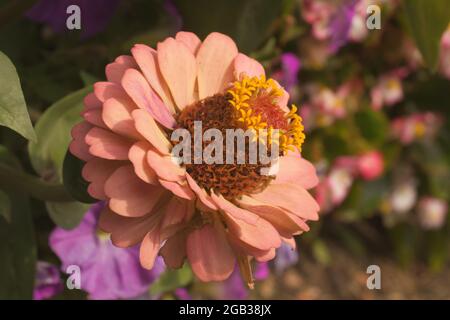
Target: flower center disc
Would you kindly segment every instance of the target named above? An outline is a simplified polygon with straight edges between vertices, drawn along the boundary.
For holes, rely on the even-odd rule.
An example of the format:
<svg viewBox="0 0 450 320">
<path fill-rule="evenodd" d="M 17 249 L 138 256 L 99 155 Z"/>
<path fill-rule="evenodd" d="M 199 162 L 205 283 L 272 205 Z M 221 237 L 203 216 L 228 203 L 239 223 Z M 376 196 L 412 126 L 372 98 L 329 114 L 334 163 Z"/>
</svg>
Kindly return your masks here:
<svg viewBox="0 0 450 320">
<path fill-rule="evenodd" d="M 211 189 L 220 194 L 228 200 L 232 200 L 244 195 L 261 192 L 268 185 L 274 176 L 261 175 L 260 170 L 271 165 L 262 165 L 258 160 L 256 164 L 249 163 L 249 142 L 246 138 L 245 157 L 245 164 L 237 164 L 237 157 L 238 151 L 235 146 L 235 158 L 233 164 L 226 163 L 222 164 L 207 164 L 203 162 L 200 164 L 195 164 L 193 158 L 190 164 L 185 164 L 186 170 L 202 189 L 203 188 L 209 192 Z M 217 94 L 186 107 L 179 115 L 177 121 L 179 128 L 187 129 L 191 135 L 191 155 L 194 156 L 194 121 L 201 121 L 202 125 L 202 138 L 204 132 L 209 129 L 217 129 L 221 131 L 223 139 L 223 159 L 226 159 L 226 129 L 241 129 L 246 130 L 246 127 L 237 119 L 235 110 L 231 105 L 229 101 L 231 97 L 230 94 Z M 202 140 L 202 151 L 212 142 Z M 175 145 L 179 142 L 173 142 Z"/>
</svg>

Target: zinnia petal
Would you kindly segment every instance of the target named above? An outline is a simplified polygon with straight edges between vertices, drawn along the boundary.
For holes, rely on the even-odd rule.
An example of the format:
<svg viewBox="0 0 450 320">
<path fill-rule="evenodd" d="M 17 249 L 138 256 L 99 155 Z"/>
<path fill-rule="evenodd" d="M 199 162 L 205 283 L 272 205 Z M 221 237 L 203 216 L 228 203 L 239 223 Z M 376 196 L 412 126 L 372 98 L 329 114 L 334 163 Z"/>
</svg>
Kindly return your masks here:
<svg viewBox="0 0 450 320">
<path fill-rule="evenodd" d="M 234 60 L 234 69 L 236 78 L 239 78 L 240 74 L 243 73 L 247 75 L 249 77 L 260 77 L 261 75 L 265 75 L 265 73 L 264 69 L 260 63 L 244 54 L 240 53 L 239 53 Z"/>
<path fill-rule="evenodd" d="M 174 128 L 176 122 L 169 110 L 166 106 L 156 94 L 142 74 L 138 71 L 134 69 L 128 69 L 125 73 L 122 79 L 122 86 L 138 107 L 149 112 L 151 116 L 161 124 L 167 128 Z"/>
<path fill-rule="evenodd" d="M 237 47 L 232 39 L 225 35 L 215 32 L 213 32 L 205 39 L 198 50 L 197 57 L 198 81 L 199 99 L 202 99 L 224 91 L 225 87 L 233 80 L 233 61 L 238 53 Z"/>
<path fill-rule="evenodd" d="M 203 281 L 222 281 L 229 277 L 233 271 L 235 263 L 234 253 L 228 243 L 225 233 L 222 226 L 218 225 L 207 224 L 200 228 L 194 230 L 188 235 L 187 242 L 187 256 L 191 265 L 192 269 L 199 279 Z"/>
<path fill-rule="evenodd" d="M 102 111 L 102 116 L 103 120 L 107 127 L 117 134 L 122 135 L 128 137 L 132 139 L 140 140 L 142 139 L 142 135 L 138 133 L 135 127 L 134 119 L 132 118 L 131 113 L 136 108 L 125 101 L 114 98 L 110 98 L 104 103 Z"/>
<path fill-rule="evenodd" d="M 290 183 L 288 184 L 271 184 L 263 191 L 261 193 L 253 194 L 252 198 L 269 204 L 283 208 L 300 217 L 307 220 L 318 220 L 318 216 L 319 206 L 311 195 L 303 188 L 295 184 Z"/>
<path fill-rule="evenodd" d="M 132 144 L 129 140 L 121 136 L 115 134 L 107 130 L 96 127 L 94 127 L 87 133 L 85 138 L 85 142 L 90 146 L 89 151 L 91 154 L 101 158 L 112 160 L 128 160 L 128 151 Z"/>
<path fill-rule="evenodd" d="M 131 51 L 142 72 L 150 85 L 160 97 L 171 113 L 175 113 L 175 106 L 172 100 L 171 95 L 169 89 L 162 76 L 158 65 L 157 58 L 157 51 L 145 45 L 138 44 L 133 47 Z"/>
<path fill-rule="evenodd" d="M 123 55 L 116 58 L 115 62 L 111 63 L 106 66 L 105 71 L 108 81 L 120 84 L 123 76 L 126 70 L 132 68 L 137 69 L 138 67 L 135 60 L 131 56 Z"/>
<path fill-rule="evenodd" d="M 176 34 L 175 39 L 180 42 L 187 46 L 190 51 L 195 55 L 197 52 L 201 44 L 201 41 L 194 33 L 190 32 L 181 31 Z"/>
<path fill-rule="evenodd" d="M 159 201 L 164 192 L 163 188 L 145 183 L 135 175 L 133 165 L 126 165 L 117 169 L 105 183 L 105 194 L 110 198 L 109 207 L 115 212 L 121 215 L 131 217 L 137 217 L 142 216 L 151 211 Z"/>
<path fill-rule="evenodd" d="M 170 152 L 171 144 L 164 134 L 158 126 L 150 114 L 144 110 L 135 110 L 132 112 L 132 116 L 135 122 L 135 126 L 137 131 L 155 147 L 160 153 L 165 154 L 169 154 Z"/>
<path fill-rule="evenodd" d="M 164 41 L 157 44 L 157 50 L 158 62 L 162 74 L 167 84 L 179 110 L 181 110 L 195 101 L 194 90 L 195 90 L 196 68 L 196 61 L 194 56 L 186 46 L 172 38 L 169 38 Z"/>
<path fill-rule="evenodd" d="M 294 151 L 289 151 L 288 154 L 279 158 L 279 170 L 273 183 L 295 183 L 306 189 L 314 188 L 318 183 L 318 179 L 315 168 L 310 162 L 302 158 L 299 152 L 296 150 Z"/>
</svg>

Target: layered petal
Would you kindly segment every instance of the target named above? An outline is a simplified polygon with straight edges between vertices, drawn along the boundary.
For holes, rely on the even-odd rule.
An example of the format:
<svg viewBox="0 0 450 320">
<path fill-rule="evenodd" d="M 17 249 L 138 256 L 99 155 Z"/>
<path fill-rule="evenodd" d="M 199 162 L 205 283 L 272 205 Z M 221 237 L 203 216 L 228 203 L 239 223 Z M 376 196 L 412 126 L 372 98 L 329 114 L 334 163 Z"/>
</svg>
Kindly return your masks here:
<svg viewBox="0 0 450 320">
<path fill-rule="evenodd" d="M 181 31 L 176 34 L 175 39 L 180 42 L 184 44 L 194 55 L 196 54 L 201 44 L 201 41 L 194 33 L 190 32 Z"/>
<path fill-rule="evenodd" d="M 194 192 L 197 196 L 202 205 L 209 209 L 209 210 L 214 211 L 218 209 L 218 207 L 212 199 L 203 188 L 202 190 L 195 181 L 190 175 L 186 173 L 186 179 L 190 187 Z"/>
<path fill-rule="evenodd" d="M 85 141 L 85 137 L 87 133 L 91 130 L 93 126 L 87 122 L 84 121 L 77 124 L 72 128 L 71 132 L 72 140 L 69 146 L 69 149 L 71 153 L 83 161 L 87 161 L 93 157 L 89 151 L 89 145 Z"/>
<path fill-rule="evenodd" d="M 157 176 L 155 172 L 148 163 L 146 158 L 147 152 L 151 147 L 149 143 L 145 141 L 136 142 L 130 149 L 128 156 L 134 167 L 134 171 L 137 176 L 145 182 L 155 185 L 158 184 L 158 180 Z"/>
<path fill-rule="evenodd" d="M 226 87 L 233 79 L 233 62 L 238 53 L 237 47 L 232 39 L 225 35 L 215 32 L 213 32 L 205 39 L 198 50 L 197 57 L 197 63 L 199 99 L 203 99 L 218 93 L 223 92 Z"/>
<path fill-rule="evenodd" d="M 157 54 L 159 66 L 162 74 L 169 88 L 173 98 L 179 110 L 181 110 L 195 101 L 195 81 L 197 73 L 195 56 L 191 52 L 188 47 L 172 38 L 169 38 L 164 41 L 157 44 Z"/>
<path fill-rule="evenodd" d="M 254 59 L 251 58 L 244 54 L 240 53 L 239 53 L 234 60 L 234 68 L 235 76 L 238 80 L 239 76 L 243 73 L 249 77 L 260 77 L 261 75 L 265 75 L 265 72 L 263 67 L 259 62 Z"/>
<path fill-rule="evenodd" d="M 121 85 L 116 83 L 110 82 L 96 82 L 94 85 L 94 91 L 95 97 L 103 103 L 107 100 L 111 98 L 113 98 L 125 100 L 130 100 L 129 96 L 127 94 Z"/>
<path fill-rule="evenodd" d="M 151 232 L 147 233 L 143 240 L 141 244 L 139 253 L 141 265 L 146 269 L 151 270 L 153 267 L 160 248 L 160 235 L 158 230 L 154 230 Z"/>
<path fill-rule="evenodd" d="M 147 111 L 153 118 L 166 128 L 174 128 L 176 123 L 176 122 L 168 108 L 156 94 L 142 74 L 138 71 L 134 69 L 128 69 L 125 73 L 122 79 L 122 85 L 127 93 L 136 104 L 140 108 Z"/>
<path fill-rule="evenodd" d="M 159 96 L 172 114 L 175 113 L 175 105 L 171 97 L 169 89 L 162 76 L 158 65 L 157 58 L 157 53 L 154 49 L 142 44 L 136 44 L 131 51 L 143 74 L 149 83 L 152 88 Z"/>
<path fill-rule="evenodd" d="M 300 226 L 297 221 L 291 218 L 289 213 L 282 209 L 278 207 L 274 207 L 262 202 L 247 196 L 243 196 L 241 199 L 237 200 L 240 206 L 252 212 L 271 223 L 282 236 L 286 237 L 290 237 L 295 234 L 306 229 L 308 229 L 306 224 L 303 222 Z"/>
<path fill-rule="evenodd" d="M 154 147 L 162 154 L 169 154 L 170 152 L 171 144 L 165 135 L 162 131 L 158 126 L 150 114 L 144 110 L 135 110 L 132 112 L 132 116 L 135 122 L 135 126 L 137 131 Z"/>
<path fill-rule="evenodd" d="M 288 154 L 279 158 L 279 170 L 273 183 L 281 184 L 284 183 L 293 183 L 297 184 L 306 189 L 314 188 L 318 183 L 318 179 L 315 168 L 310 162 L 302 158 L 299 152 L 296 150 L 294 151 L 289 151 Z"/>
<path fill-rule="evenodd" d="M 229 277 L 233 271 L 235 263 L 234 253 L 228 243 L 225 233 L 225 231 L 221 225 L 207 224 L 199 228 L 193 230 L 187 237 L 187 256 L 191 265 L 192 269 L 199 279 L 203 281 L 222 281 Z"/>
<path fill-rule="evenodd" d="M 105 69 L 105 71 L 108 81 L 120 84 L 123 76 L 126 70 L 132 68 L 137 69 L 138 67 L 135 60 L 130 56 L 126 55 L 122 55 L 122 56 L 117 57 L 114 62 L 107 65 Z"/>
<path fill-rule="evenodd" d="M 99 158 L 93 158 L 88 161 L 84 166 L 82 170 L 82 176 L 86 181 L 91 182 L 88 187 L 88 193 L 93 197 L 100 200 L 104 200 L 107 199 L 106 195 L 104 191 L 104 185 L 106 181 L 116 169 L 120 166 L 122 162 L 118 161 L 111 161 Z"/>
<path fill-rule="evenodd" d="M 168 181 L 176 182 L 184 180 L 185 173 L 185 169 L 182 168 L 177 164 L 173 161 L 171 156 L 163 156 L 156 151 L 156 149 L 150 148 L 147 152 L 147 161 L 149 165 L 161 179 Z"/>
<path fill-rule="evenodd" d="M 253 194 L 252 198 L 271 205 L 282 208 L 306 220 L 318 220 L 318 215 L 319 207 L 314 199 L 304 188 L 292 183 L 286 183 L 284 184 L 271 184 L 263 191 L 261 193 Z"/>
<path fill-rule="evenodd" d="M 102 230 L 111 234 L 111 240 L 115 246 L 123 248 L 129 247 L 141 242 L 148 233 L 155 229 L 161 220 L 161 216 L 158 212 L 149 214 L 139 218 L 125 217 L 114 213 L 110 208 L 106 207 L 101 213 L 99 221 L 99 226 Z"/>
<path fill-rule="evenodd" d="M 186 254 L 187 232 L 179 232 L 168 239 L 163 246 L 160 251 L 160 255 L 163 257 L 165 264 L 171 268 L 180 268 L 183 266 L 186 256 L 187 252 Z"/>
<path fill-rule="evenodd" d="M 148 184 L 137 177 L 134 173 L 134 167 L 131 165 L 125 165 L 116 170 L 105 183 L 105 194 L 110 198 L 109 207 L 115 212 L 121 215 L 129 217 L 140 217 L 150 212 L 160 200 L 165 190 L 164 188 Z"/>
<path fill-rule="evenodd" d="M 85 138 L 85 142 L 90 146 L 89 151 L 91 154 L 101 158 L 112 160 L 127 160 L 129 148 L 131 147 L 132 143 L 131 141 L 123 137 L 113 133 L 107 130 L 96 127 L 94 127 L 86 134 Z"/>
<path fill-rule="evenodd" d="M 107 127 L 117 134 L 125 136 L 132 139 L 139 140 L 143 139 L 142 135 L 137 131 L 134 124 L 134 120 L 131 115 L 131 111 L 135 110 L 135 106 L 131 104 L 126 101 L 113 98 L 109 98 L 104 104 L 101 112 L 103 121 Z"/>
</svg>

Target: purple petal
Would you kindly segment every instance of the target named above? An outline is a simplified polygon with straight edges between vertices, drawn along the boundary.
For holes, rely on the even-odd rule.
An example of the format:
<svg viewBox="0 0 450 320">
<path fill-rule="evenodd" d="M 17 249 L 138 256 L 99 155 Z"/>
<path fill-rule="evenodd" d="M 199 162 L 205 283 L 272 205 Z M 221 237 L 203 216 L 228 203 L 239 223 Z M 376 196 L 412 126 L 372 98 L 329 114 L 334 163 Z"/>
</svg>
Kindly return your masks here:
<svg viewBox="0 0 450 320">
<path fill-rule="evenodd" d="M 119 0 L 41 0 L 28 11 L 26 16 L 32 20 L 49 25 L 55 32 L 60 33 L 67 31 L 66 22 L 69 15 L 66 11 L 70 5 L 77 5 L 80 7 L 81 15 L 81 24 L 82 38 L 86 39 L 104 30 L 115 12 L 119 2 Z"/>
<path fill-rule="evenodd" d="M 52 298 L 54 296 L 63 291 L 63 285 L 60 278 L 60 274 L 56 266 L 46 262 L 42 261 L 38 261 L 37 266 L 35 284 L 33 295 L 33 300 L 40 300 Z"/>
</svg>

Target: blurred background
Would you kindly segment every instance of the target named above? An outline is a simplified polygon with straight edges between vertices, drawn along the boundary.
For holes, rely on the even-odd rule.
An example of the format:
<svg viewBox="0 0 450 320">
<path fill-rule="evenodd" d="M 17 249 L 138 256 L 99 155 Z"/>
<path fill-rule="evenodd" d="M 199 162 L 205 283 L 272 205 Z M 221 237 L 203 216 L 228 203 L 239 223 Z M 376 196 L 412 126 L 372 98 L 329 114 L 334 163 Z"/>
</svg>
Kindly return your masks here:
<svg viewBox="0 0 450 320">
<path fill-rule="evenodd" d="M 0 1 L 0 97 L 11 93 L 6 84 L 19 77 L 25 103 L 38 140 L 22 124 L 15 128 L 0 127 L 0 162 L 23 172 L 19 182 L 1 175 L 0 190 L 0 298 L 71 299 L 345 299 L 450 299 L 450 224 L 448 220 L 450 139 L 447 117 L 450 106 L 450 2 L 445 0 L 342 0 L 338 1 L 316 0 L 72 0 Z M 43 191 L 33 198 L 21 192 L 21 182 L 31 186 L 54 186 L 57 193 L 63 177 L 63 161 L 70 138 L 70 128 L 79 121 L 83 98 L 94 82 L 105 80 L 104 67 L 119 55 L 126 54 L 135 43 L 142 43 L 151 46 L 180 30 L 193 31 L 201 38 L 213 31 L 223 32 L 235 39 L 239 49 L 263 63 L 267 74 L 276 79 L 289 91 L 292 102 L 298 106 L 307 131 L 302 155 L 316 166 L 321 181 L 313 193 L 321 208 L 321 220 L 311 225 L 311 231 L 297 239 L 297 252 L 281 247 L 274 262 L 256 265 L 256 289 L 248 292 L 236 273 L 225 283 L 205 284 L 195 279 L 187 266 L 175 271 L 165 269 L 162 262 L 149 273 L 138 268 L 136 252 L 131 249 L 126 258 L 117 253 L 106 238 L 91 226 L 85 215 L 93 207 L 76 201 L 56 202 Z M 67 267 L 74 262 L 84 266 L 82 290 L 69 290 Z M 77 4 L 81 11 L 81 30 L 68 30 L 66 23 L 70 4 Z M 370 290 L 367 286 L 369 265 L 380 266 L 381 289 Z M 75 240 L 62 250 L 55 250 L 55 242 L 64 237 Z M 0 125 L 6 120 L 5 98 L 0 98 Z M 97 259 L 82 256 L 84 251 L 95 247 Z M 88 229 L 87 234 L 77 235 L 81 228 Z"/>
</svg>

